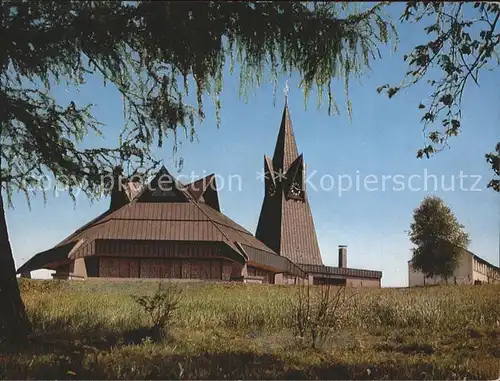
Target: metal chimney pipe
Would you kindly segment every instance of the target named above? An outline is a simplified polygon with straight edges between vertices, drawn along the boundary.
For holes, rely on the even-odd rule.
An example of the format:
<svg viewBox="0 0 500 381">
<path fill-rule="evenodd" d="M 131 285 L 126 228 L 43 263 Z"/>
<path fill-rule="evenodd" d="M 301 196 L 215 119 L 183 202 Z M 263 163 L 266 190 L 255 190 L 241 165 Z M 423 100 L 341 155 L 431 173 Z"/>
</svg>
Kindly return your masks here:
<svg viewBox="0 0 500 381">
<path fill-rule="evenodd" d="M 347 267 L 347 245 L 339 245 L 338 250 L 338 267 L 341 268 Z"/>
</svg>

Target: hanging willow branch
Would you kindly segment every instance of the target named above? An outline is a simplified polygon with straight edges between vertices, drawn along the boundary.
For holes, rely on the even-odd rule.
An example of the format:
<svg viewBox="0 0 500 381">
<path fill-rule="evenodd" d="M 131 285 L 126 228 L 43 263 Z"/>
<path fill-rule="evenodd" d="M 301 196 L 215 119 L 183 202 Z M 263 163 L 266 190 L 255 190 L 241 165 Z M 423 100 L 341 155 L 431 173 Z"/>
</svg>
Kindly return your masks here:
<svg viewBox="0 0 500 381">
<path fill-rule="evenodd" d="M 63 179 L 70 190 L 82 185 L 81 177 L 86 176 L 85 192 L 90 195 L 100 194 L 99 177 L 112 171 L 117 162 L 132 164 L 132 168 L 157 164 L 150 155 L 153 144 L 162 147 L 165 138 L 170 136 L 176 149 L 179 127 L 186 138 L 195 139 L 195 123 L 205 118 L 204 99 L 212 97 L 218 122 L 225 65 L 239 66 L 242 94 L 262 81 L 268 72 L 272 78 L 297 72 L 301 77 L 306 99 L 312 87 L 316 87 L 320 98 L 327 94 L 329 112 L 337 109 L 331 81 L 343 78 L 347 95 L 350 77 L 358 74 L 380 55 L 378 45 L 387 43 L 394 32 L 390 23 L 384 19 L 381 12 L 386 3 L 378 3 L 362 11 L 353 11 L 349 4 L 324 2 L 309 4 L 298 2 L 170 2 L 51 1 L 36 2 L 15 0 L 2 2 L 3 17 L 0 38 L 0 105 L 2 157 L 1 181 L 10 196 L 12 189 L 27 190 L 27 175 L 49 173 Z M 51 85 L 64 80 L 68 86 L 80 86 L 88 76 L 99 76 L 116 87 L 122 96 L 126 121 L 119 144 L 115 149 L 106 148 L 82 149 L 80 143 L 89 133 L 104 133 L 103 127 L 93 116 L 91 106 L 59 105 L 51 95 Z M 194 94 L 194 105 L 188 102 L 190 94 Z"/>
</svg>

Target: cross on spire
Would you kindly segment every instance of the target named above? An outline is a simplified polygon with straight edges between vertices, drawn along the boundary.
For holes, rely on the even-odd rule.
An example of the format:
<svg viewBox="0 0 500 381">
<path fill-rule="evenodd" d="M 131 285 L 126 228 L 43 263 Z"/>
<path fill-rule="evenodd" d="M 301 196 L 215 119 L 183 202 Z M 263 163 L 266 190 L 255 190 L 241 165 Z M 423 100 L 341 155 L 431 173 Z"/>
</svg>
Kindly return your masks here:
<svg viewBox="0 0 500 381">
<path fill-rule="evenodd" d="M 285 104 L 287 101 L 289 88 L 288 85 L 288 80 L 286 80 L 284 91 L 285 99 Z"/>
</svg>

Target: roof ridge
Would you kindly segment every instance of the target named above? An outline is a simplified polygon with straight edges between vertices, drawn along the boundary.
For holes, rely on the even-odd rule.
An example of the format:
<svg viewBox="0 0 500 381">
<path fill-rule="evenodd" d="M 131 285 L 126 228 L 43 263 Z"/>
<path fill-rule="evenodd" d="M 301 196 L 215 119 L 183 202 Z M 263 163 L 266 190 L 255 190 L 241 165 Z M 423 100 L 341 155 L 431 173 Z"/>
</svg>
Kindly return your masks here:
<svg viewBox="0 0 500 381">
<path fill-rule="evenodd" d="M 161 221 L 169 221 L 180 222 L 178 221 L 187 222 L 194 222 L 192 221 L 199 222 L 204 222 L 204 220 L 190 219 L 171 219 L 165 220 L 165 219 L 145 218 L 113 218 L 113 220 L 118 221 L 156 221 L 154 222 Z M 110 221 L 108 220 L 103 222 L 103 223 L 108 222 Z"/>
<path fill-rule="evenodd" d="M 236 229 L 235 228 L 235 227 L 228 224 L 227 221 L 217 222 L 215 222 L 223 226 L 234 229 L 249 235 L 254 236 L 251 232 L 244 227 L 221 212 L 216 210 L 213 211 L 217 212 L 223 217 L 227 219 L 232 222 L 240 228 Z M 210 206 L 208 205 L 206 206 L 210 208 Z"/>
<path fill-rule="evenodd" d="M 71 242 L 70 239 L 74 239 L 78 237 L 82 233 L 92 227 L 97 226 L 108 221 L 101 221 L 105 218 L 110 216 L 131 204 L 129 203 L 119 208 L 114 210 L 110 208 L 79 228 L 72 233 L 63 240 L 58 243 L 53 247 L 56 247 Z"/>
<path fill-rule="evenodd" d="M 192 197 L 196 199 L 196 201 L 199 201 L 202 196 L 207 192 L 208 188 L 210 185 L 215 179 L 215 173 L 212 173 L 192 182 L 185 185 L 184 186 L 186 190 L 190 193 Z M 203 187 L 201 191 L 198 195 L 193 194 L 194 190 L 189 189 L 195 184 L 198 183 L 206 184 L 203 180 L 205 180 L 208 179 L 206 186 Z"/>
<path fill-rule="evenodd" d="M 198 203 L 198 202 L 194 200 L 190 200 L 209 220 L 216 228 L 227 241 L 231 244 L 233 243 L 232 241 L 224 232 L 212 218 L 204 211 Z M 240 251 L 240 252 L 244 257 L 248 258 L 249 257 L 245 253 Z M 215 212 L 220 213 L 222 213 L 215 210 L 214 211 Z"/>
</svg>

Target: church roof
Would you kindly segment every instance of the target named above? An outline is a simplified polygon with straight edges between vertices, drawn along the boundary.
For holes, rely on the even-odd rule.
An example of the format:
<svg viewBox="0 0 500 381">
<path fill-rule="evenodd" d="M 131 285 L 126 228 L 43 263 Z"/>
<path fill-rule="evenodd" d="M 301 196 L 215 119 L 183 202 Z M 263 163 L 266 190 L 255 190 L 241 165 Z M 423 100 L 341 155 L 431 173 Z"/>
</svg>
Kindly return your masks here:
<svg viewBox="0 0 500 381">
<path fill-rule="evenodd" d="M 293 162 L 298 156 L 298 150 L 293 130 L 292 123 L 287 103 L 286 103 L 283 111 L 281 123 L 273 156 L 272 163 L 275 171 L 286 171 L 291 166 Z"/>
<path fill-rule="evenodd" d="M 280 128 L 272 161 L 265 155 L 264 160 L 264 166 L 266 174 L 265 187 L 265 194 L 255 236 L 280 255 L 286 257 L 295 263 L 317 265 L 322 265 L 322 261 L 313 220 L 306 192 L 305 167 L 303 156 L 299 156 L 288 106 L 285 102 Z"/>
<path fill-rule="evenodd" d="M 126 204 L 114 210 L 111 208 L 76 231 L 53 248 L 36 255 L 19 269 L 18 273 L 35 270 L 64 260 L 96 255 L 96 242 L 103 240 L 142 241 L 203 242 L 222 243 L 235 253 L 241 262 L 254 258 L 264 258 L 272 268 L 295 268 L 294 272 L 303 272 L 298 267 L 283 260 L 271 249 L 257 239 L 247 230 L 220 212 L 217 190 L 215 186 L 215 176 L 211 175 L 187 185 L 181 184 L 163 167 L 149 185 L 143 187 L 132 196 Z M 166 177 L 173 186 L 161 188 L 160 184 Z"/>
</svg>

